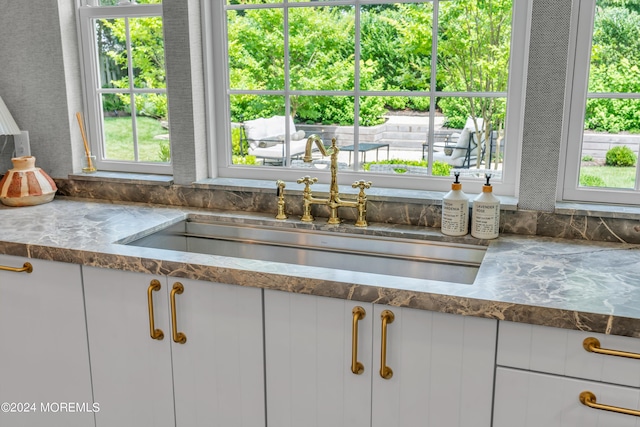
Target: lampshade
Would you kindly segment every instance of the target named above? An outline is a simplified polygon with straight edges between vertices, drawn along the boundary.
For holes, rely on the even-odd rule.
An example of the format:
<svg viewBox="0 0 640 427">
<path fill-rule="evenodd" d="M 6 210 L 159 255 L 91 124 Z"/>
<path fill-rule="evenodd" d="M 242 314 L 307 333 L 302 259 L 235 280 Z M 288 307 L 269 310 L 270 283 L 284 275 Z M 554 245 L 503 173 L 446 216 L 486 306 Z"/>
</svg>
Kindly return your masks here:
<svg viewBox="0 0 640 427">
<path fill-rule="evenodd" d="M 0 135 L 18 135 L 22 133 L 19 128 L 1 97 L 0 98 Z"/>
</svg>

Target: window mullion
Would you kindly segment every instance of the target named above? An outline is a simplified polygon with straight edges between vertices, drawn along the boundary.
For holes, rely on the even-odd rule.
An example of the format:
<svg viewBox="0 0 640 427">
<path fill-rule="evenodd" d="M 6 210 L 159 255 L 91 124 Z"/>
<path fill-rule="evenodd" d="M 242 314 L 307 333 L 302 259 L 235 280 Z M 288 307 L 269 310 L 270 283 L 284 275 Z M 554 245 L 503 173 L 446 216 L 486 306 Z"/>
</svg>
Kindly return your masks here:
<svg viewBox="0 0 640 427">
<path fill-rule="evenodd" d="M 133 147 L 134 153 L 134 161 L 139 162 L 138 141 L 137 122 L 136 118 L 137 114 L 135 100 L 134 82 L 133 63 L 131 41 L 130 21 L 129 17 L 125 17 L 125 31 L 126 37 L 127 59 L 127 67 L 129 82 L 129 87 L 130 103 L 132 126 Z"/>
</svg>

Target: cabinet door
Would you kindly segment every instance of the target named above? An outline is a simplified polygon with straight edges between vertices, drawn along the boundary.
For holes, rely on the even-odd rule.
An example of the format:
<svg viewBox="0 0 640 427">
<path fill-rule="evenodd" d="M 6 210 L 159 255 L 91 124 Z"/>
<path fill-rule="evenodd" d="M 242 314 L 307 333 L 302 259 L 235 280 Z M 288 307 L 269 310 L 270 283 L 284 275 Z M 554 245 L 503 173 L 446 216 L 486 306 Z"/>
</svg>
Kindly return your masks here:
<svg viewBox="0 0 640 427">
<path fill-rule="evenodd" d="M 169 278 L 168 295 L 177 283 L 182 284 L 184 292 L 175 295 L 175 306 L 177 330 L 186 336 L 186 341 L 182 344 L 174 342 L 167 329 L 166 338 L 171 340 L 172 346 L 176 417 L 177 427 L 217 426 L 234 427 L 265 427 L 262 295 L 261 289 L 182 279 Z"/>
<path fill-rule="evenodd" d="M 374 311 L 374 356 L 372 425 L 383 427 L 397 426 L 408 427 L 414 426 L 433 427 L 446 426 L 487 427 L 491 426 L 491 415 L 497 322 L 492 320 L 411 309 L 381 306 L 376 305 Z M 380 374 L 382 349 L 381 336 L 381 315 L 384 310 L 394 313 L 394 321 L 387 325 L 386 364 L 393 372 L 393 376 L 385 380 Z"/>
<path fill-rule="evenodd" d="M 579 402 L 579 394 L 584 391 L 590 391 L 595 395 L 598 403 L 638 410 L 640 406 L 640 390 L 632 388 L 519 370 L 508 368 L 498 367 L 496 373 L 494 427 L 635 427 L 640 427 L 640 418 L 634 416 L 590 408 Z"/>
<path fill-rule="evenodd" d="M 95 401 L 100 403 L 100 412 L 96 413 L 97 427 L 128 426 L 175 426 L 174 411 L 171 354 L 171 329 L 169 317 L 165 277 L 114 270 L 85 267 L 83 269 L 91 368 Z M 152 292 L 155 328 L 163 330 L 164 336 L 162 340 L 152 339 L 150 335 L 150 319 L 148 301 L 148 290 L 152 279 L 161 281 L 161 290 Z"/>
<path fill-rule="evenodd" d="M 5 412 L 5 405 L 0 413 L 0 426 L 87 426 L 94 425 L 93 405 L 82 292 L 81 271 L 78 265 L 0 255 L 0 266 L 22 267 L 25 262 L 31 263 L 34 269 L 32 273 L 0 271 L 0 402 L 16 403 L 8 408 L 11 412 Z M 74 402 L 74 412 L 70 412 L 69 406 L 61 408 L 60 403 L 65 403 Z M 26 405 L 29 413 L 23 412 Z"/>
<path fill-rule="evenodd" d="M 332 426 L 369 427 L 371 422 L 370 414 L 371 402 L 371 374 L 374 369 L 371 364 L 371 324 L 373 316 L 371 305 L 344 300 L 265 290 L 265 343 L 268 425 L 280 427 L 319 426 Z M 364 365 L 364 373 L 357 375 L 351 372 L 353 311 L 354 306 L 362 306 L 366 312 L 364 319 L 358 321 L 358 360 Z"/>
</svg>

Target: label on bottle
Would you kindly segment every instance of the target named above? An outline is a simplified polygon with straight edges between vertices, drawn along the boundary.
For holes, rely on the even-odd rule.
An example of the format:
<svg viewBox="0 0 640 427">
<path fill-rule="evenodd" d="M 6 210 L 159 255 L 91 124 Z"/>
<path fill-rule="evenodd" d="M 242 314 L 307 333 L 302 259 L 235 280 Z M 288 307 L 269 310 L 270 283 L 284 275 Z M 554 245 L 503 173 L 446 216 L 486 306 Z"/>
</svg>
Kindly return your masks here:
<svg viewBox="0 0 640 427">
<path fill-rule="evenodd" d="M 473 208 L 472 228 L 471 233 L 473 237 L 489 239 L 498 237 L 499 232 L 500 210 L 500 205 L 495 203 L 483 203 L 478 201 L 474 201 Z"/>
<path fill-rule="evenodd" d="M 444 199 L 442 207 L 442 219 L 441 230 L 443 234 L 458 236 L 468 234 L 468 202 L 465 200 L 448 200 Z"/>
</svg>

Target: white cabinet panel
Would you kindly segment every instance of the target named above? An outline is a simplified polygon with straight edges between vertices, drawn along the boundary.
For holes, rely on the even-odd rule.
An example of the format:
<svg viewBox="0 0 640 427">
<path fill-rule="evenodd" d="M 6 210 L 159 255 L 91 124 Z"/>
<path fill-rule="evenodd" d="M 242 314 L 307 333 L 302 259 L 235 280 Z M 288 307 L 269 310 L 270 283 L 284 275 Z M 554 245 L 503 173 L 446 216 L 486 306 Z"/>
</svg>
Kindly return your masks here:
<svg viewBox="0 0 640 427">
<path fill-rule="evenodd" d="M 576 379 L 506 368 L 498 367 L 496 374 L 494 419 L 493 427 L 633 427 L 640 427 L 640 418 L 633 416 L 590 408 L 579 402 L 580 392 L 587 390 L 593 392 L 596 396 L 598 403 L 638 410 L 640 406 L 640 390 L 631 388 Z"/>
<path fill-rule="evenodd" d="M 33 265 L 33 273 L 0 272 L 0 402 L 17 403 L 9 408 L 18 412 L 0 412 L 0 425 L 16 427 L 25 426 L 33 427 L 58 425 L 84 427 L 94 425 L 93 404 L 82 291 L 81 271 L 78 265 L 0 255 L 0 265 L 11 267 L 22 267 L 26 261 Z M 72 403 L 74 408 L 80 408 L 79 412 L 70 412 L 66 409 L 60 409 L 60 404 Z M 21 412 L 24 404 L 28 404 L 30 413 Z"/>
<path fill-rule="evenodd" d="M 640 339 L 533 325 L 502 321 L 499 327 L 498 365 L 550 373 L 638 387 L 640 386 L 640 360 L 597 354 L 586 351 L 583 347 L 583 340 L 588 337 L 595 337 L 600 341 L 601 347 L 631 352 L 640 353 Z"/>
<path fill-rule="evenodd" d="M 379 374 L 381 354 L 381 341 L 379 332 L 374 334 L 374 361 L 376 369 L 373 378 L 373 426 L 467 426 L 472 427 L 489 426 L 491 422 L 492 390 L 495 358 L 496 320 L 475 318 L 404 308 L 375 306 L 374 322 L 381 322 L 380 313 L 387 308 L 395 314 L 395 321 L 388 325 L 387 364 L 394 372 L 392 379 L 383 379 Z M 375 325 L 374 330 L 380 329 L 381 325 Z"/>
<path fill-rule="evenodd" d="M 176 297 L 177 330 L 186 334 L 187 340 L 184 344 L 172 343 L 176 414 L 176 425 L 183 426 L 265 427 L 265 415 L 262 310 L 262 290 L 255 288 L 250 288 L 184 279 L 180 279 L 185 291 Z M 178 280 L 169 278 L 168 293 Z"/>
<path fill-rule="evenodd" d="M 101 404 L 101 411 L 95 415 L 97 427 L 108 427 L 121 425 L 165 427 L 175 426 L 173 394 L 171 350 L 171 325 L 169 320 L 168 301 L 164 277 L 114 270 L 83 267 L 83 271 L 93 386 L 95 400 Z M 150 332 L 147 292 L 152 278 L 161 281 L 161 290 L 152 292 L 155 328 L 163 330 L 164 336 L 162 340 L 151 339 Z"/>
<path fill-rule="evenodd" d="M 268 426 L 287 427 L 335 426 L 370 427 L 371 389 L 371 324 L 373 315 L 371 305 L 338 299 L 324 298 L 284 292 L 265 290 L 265 324 L 267 403 Z M 363 363 L 365 371 L 360 376 L 351 373 L 352 339 L 352 308 L 361 305 L 366 311 L 365 318 L 358 322 L 359 336 L 359 361 Z"/>
</svg>

